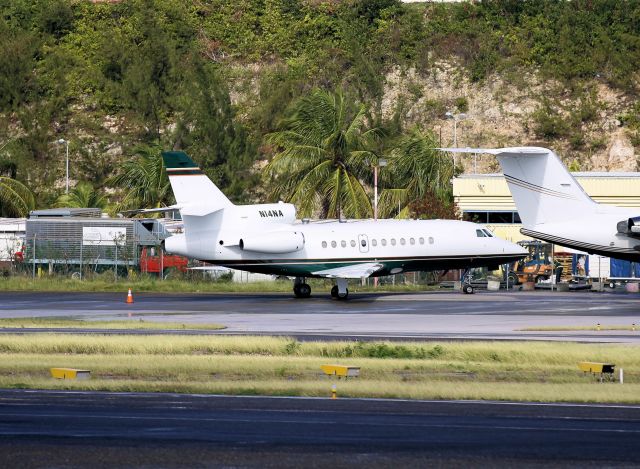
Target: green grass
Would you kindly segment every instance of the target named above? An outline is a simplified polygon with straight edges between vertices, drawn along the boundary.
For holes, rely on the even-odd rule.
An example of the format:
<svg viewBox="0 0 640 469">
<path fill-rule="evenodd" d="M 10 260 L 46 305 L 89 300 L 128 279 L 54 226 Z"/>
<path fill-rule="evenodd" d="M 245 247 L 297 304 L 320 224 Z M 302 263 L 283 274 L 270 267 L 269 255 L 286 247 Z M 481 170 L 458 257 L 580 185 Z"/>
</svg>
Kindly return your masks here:
<svg viewBox="0 0 640 469">
<path fill-rule="evenodd" d="M 129 279 L 123 277 L 117 282 L 110 276 L 102 275 L 98 278 L 81 280 L 77 280 L 61 276 L 47 276 L 35 279 L 29 276 L 13 276 L 5 278 L 0 277 L 0 291 L 66 291 L 89 292 L 122 292 L 126 296 L 127 289 L 131 288 L 134 294 L 140 292 L 223 293 L 227 292 L 240 293 L 254 293 L 273 292 L 292 293 L 293 283 L 288 280 L 268 281 L 246 283 L 220 282 L 198 278 L 162 280 L 152 276 L 141 276 Z M 438 286 L 417 285 L 411 284 L 381 285 L 376 289 L 372 286 L 361 286 L 358 280 L 349 284 L 350 292 L 421 291 L 439 289 Z M 330 280 L 308 279 L 314 295 L 328 295 L 333 284 Z"/>
<path fill-rule="evenodd" d="M 640 347 L 591 344 L 523 342 L 443 342 L 439 343 L 341 342 L 298 342 L 293 339 L 269 337 L 191 336 L 142 336 L 62 335 L 61 334 L 0 335 L 0 386 L 7 388 L 36 388 L 129 391 L 149 391 L 310 396 L 328 396 L 334 379 L 324 376 L 320 368 L 322 364 L 336 363 L 361 367 L 360 378 L 338 381 L 339 396 L 423 399 L 490 399 L 505 400 L 640 403 Z M 625 384 L 602 383 L 578 370 L 577 363 L 584 360 L 610 362 L 625 369 Z M 50 378 L 49 371 L 53 366 L 92 369 L 92 379 L 87 381 L 61 381 Z"/>
<path fill-rule="evenodd" d="M 33 317 L 29 318 L 0 318 L 0 328 L 9 329 L 30 329 L 37 328 L 60 329 L 78 329 L 133 330 L 173 330 L 180 329 L 203 330 L 215 330 L 224 329 L 225 326 L 218 324 L 184 323 L 174 322 L 160 322 L 146 321 L 138 318 L 129 320 L 105 321 L 96 321 L 68 318 L 40 318 Z"/>
</svg>

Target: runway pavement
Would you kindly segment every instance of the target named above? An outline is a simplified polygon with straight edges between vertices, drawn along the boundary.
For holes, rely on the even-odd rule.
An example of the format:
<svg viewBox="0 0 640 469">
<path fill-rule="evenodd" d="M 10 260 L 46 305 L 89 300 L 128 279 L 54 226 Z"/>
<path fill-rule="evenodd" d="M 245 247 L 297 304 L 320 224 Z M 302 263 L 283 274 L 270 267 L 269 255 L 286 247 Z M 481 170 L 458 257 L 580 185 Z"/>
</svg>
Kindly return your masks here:
<svg viewBox="0 0 640 469">
<path fill-rule="evenodd" d="M 520 330 L 528 327 L 559 326 L 630 325 L 634 323 L 640 325 L 640 295 L 623 293 L 559 292 L 482 292 L 472 295 L 450 292 L 376 294 L 353 294 L 348 301 L 334 301 L 322 292 L 309 299 L 296 299 L 288 294 L 169 294 L 155 293 L 135 294 L 135 304 L 125 304 L 125 293 L 19 293 L 1 292 L 0 297 L 0 317 L 62 316 L 89 319 L 116 319 L 127 318 L 188 323 L 219 323 L 228 327 L 221 334 L 271 334 L 296 336 L 302 339 L 329 338 L 380 338 L 401 339 L 562 340 L 604 342 L 640 343 L 640 331 L 618 331 L 526 332 Z"/>
<path fill-rule="evenodd" d="M 536 404 L 457 401 L 409 401 L 345 399 L 240 397 L 192 395 L 0 390 L 0 467 L 336 467 L 355 466 L 372 467 L 444 465 L 465 467 L 494 466 L 601 466 L 632 465 L 637 464 L 637 443 L 640 438 L 640 406 Z"/>
</svg>

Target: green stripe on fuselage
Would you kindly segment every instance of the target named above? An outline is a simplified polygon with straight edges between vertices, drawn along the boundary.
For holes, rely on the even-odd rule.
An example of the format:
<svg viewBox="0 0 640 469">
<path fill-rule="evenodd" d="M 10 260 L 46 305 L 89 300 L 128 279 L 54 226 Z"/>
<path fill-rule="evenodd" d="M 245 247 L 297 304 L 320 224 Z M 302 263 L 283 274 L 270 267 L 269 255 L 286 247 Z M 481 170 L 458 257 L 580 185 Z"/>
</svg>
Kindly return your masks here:
<svg viewBox="0 0 640 469">
<path fill-rule="evenodd" d="M 465 256 L 446 258 L 415 258 L 393 259 L 386 260 L 382 259 L 360 259 L 356 261 L 333 261 L 316 259 L 310 260 L 290 260 L 286 261 L 270 260 L 261 261 L 257 260 L 237 260 L 232 262 L 216 261 L 208 261 L 208 262 L 230 268 L 259 273 L 288 276 L 313 277 L 315 272 L 373 262 L 380 263 L 385 267 L 372 275 L 379 276 L 390 275 L 391 270 L 400 268 L 404 272 L 456 269 L 462 269 L 470 267 L 495 266 L 514 261 L 523 257 L 518 255 L 502 255 L 500 256 L 471 257 Z"/>
</svg>

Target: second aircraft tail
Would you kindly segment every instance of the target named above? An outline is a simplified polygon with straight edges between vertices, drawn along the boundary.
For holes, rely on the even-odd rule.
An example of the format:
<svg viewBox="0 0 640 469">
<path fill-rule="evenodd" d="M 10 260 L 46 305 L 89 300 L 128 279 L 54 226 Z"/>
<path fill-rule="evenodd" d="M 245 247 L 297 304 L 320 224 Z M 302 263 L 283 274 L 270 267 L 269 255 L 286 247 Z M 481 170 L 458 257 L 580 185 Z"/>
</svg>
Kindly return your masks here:
<svg viewBox="0 0 640 469">
<path fill-rule="evenodd" d="M 539 147 L 514 147 L 497 149 L 442 149 L 446 151 L 465 153 L 488 153 L 496 156 L 501 166 L 524 227 L 528 228 L 540 224 L 566 221 L 598 212 L 598 205 L 589 197 L 553 151 Z"/>
</svg>

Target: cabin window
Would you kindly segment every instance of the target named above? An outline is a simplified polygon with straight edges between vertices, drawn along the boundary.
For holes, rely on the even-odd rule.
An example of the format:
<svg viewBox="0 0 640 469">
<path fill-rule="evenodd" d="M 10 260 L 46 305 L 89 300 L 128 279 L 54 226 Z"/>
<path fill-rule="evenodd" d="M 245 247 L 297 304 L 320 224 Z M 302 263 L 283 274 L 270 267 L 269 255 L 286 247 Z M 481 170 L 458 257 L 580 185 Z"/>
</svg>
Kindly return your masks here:
<svg viewBox="0 0 640 469">
<path fill-rule="evenodd" d="M 423 245 L 424 243 L 424 239 L 425 238 L 421 237 L 419 239 L 419 244 Z"/>
<path fill-rule="evenodd" d="M 322 246 L 323 248 L 327 248 L 327 243 L 326 241 L 322 241 Z"/>
<path fill-rule="evenodd" d="M 355 247 L 356 246 L 356 242 L 353 240 L 351 240 L 350 243 L 351 247 Z"/>
<path fill-rule="evenodd" d="M 377 241 L 376 239 L 372 239 L 371 242 L 372 246 L 377 246 Z"/>
<path fill-rule="evenodd" d="M 336 248 L 337 246 L 337 245 L 336 241 L 332 241 L 331 244 L 332 248 Z"/>
<path fill-rule="evenodd" d="M 434 244 L 434 239 L 433 237 L 429 237 L 428 240 L 429 244 Z"/>
<path fill-rule="evenodd" d="M 346 246 L 346 242 L 347 241 L 343 240 L 341 242 L 341 247 L 345 248 Z"/>
<path fill-rule="evenodd" d="M 386 239 L 383 238 L 382 240 L 381 238 L 381 242 L 382 246 L 386 246 L 387 244 L 387 243 Z"/>
<path fill-rule="evenodd" d="M 400 243 L 401 245 L 405 245 L 406 243 L 404 238 L 400 238 Z"/>
<path fill-rule="evenodd" d="M 391 245 L 394 246 L 396 245 L 396 241 L 395 238 L 391 238 Z"/>
<path fill-rule="evenodd" d="M 410 241 L 410 245 L 415 245 L 415 240 L 414 238 L 410 238 L 409 241 Z"/>
<path fill-rule="evenodd" d="M 478 229 L 477 228 L 476 233 L 477 237 L 486 237 L 486 235 L 482 230 Z"/>
<path fill-rule="evenodd" d="M 361 241 L 361 245 L 362 247 L 366 247 L 367 244 L 365 239 L 362 239 Z"/>
</svg>

